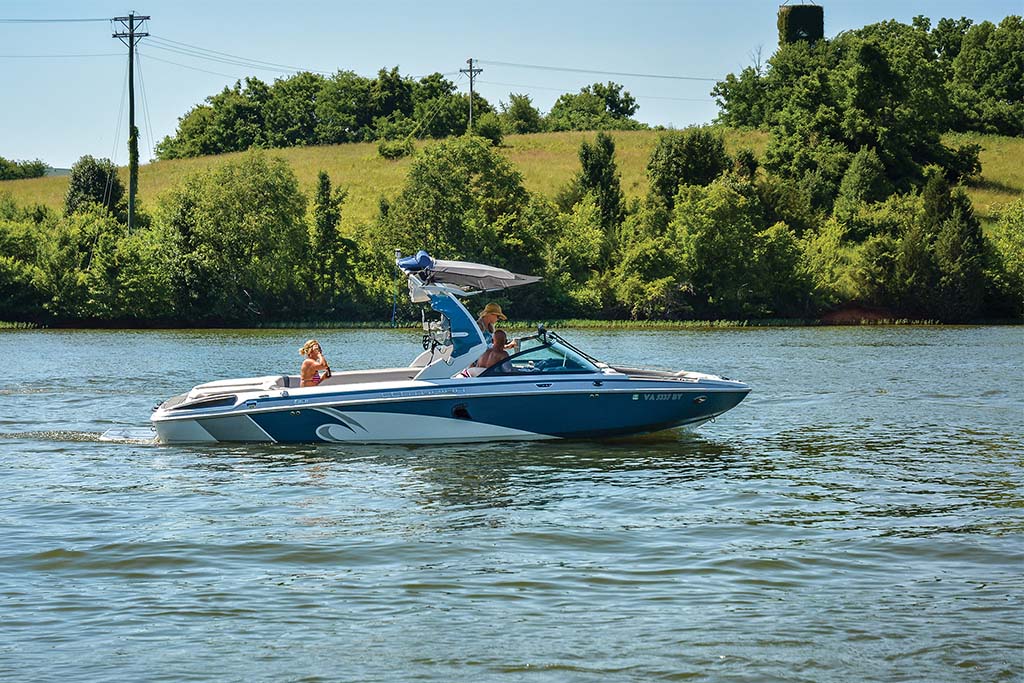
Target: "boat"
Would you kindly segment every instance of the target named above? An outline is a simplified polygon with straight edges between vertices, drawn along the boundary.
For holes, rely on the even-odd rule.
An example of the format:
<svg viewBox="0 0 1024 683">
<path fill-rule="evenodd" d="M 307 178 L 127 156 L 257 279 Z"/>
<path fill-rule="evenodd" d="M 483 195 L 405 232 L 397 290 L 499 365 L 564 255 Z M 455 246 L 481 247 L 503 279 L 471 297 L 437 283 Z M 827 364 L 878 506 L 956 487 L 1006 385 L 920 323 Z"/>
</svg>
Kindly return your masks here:
<svg viewBox="0 0 1024 683">
<path fill-rule="evenodd" d="M 300 387 L 299 375 L 273 375 L 205 382 L 156 406 L 150 420 L 160 443 L 224 442 L 434 444 L 557 439 L 597 439 L 645 434 L 680 427 L 692 428 L 714 419 L 739 404 L 751 390 L 748 384 L 700 372 L 619 367 L 596 359 L 553 330 L 541 327 L 517 339 L 508 359 L 483 370 L 471 366 L 488 347 L 489 339 L 462 301 L 476 295 L 534 283 L 540 278 L 472 262 L 436 260 L 423 251 L 406 258 L 396 251 L 396 264 L 407 281 L 410 301 L 424 305 L 422 349 L 408 366 L 332 373 L 315 386 Z"/>
</svg>

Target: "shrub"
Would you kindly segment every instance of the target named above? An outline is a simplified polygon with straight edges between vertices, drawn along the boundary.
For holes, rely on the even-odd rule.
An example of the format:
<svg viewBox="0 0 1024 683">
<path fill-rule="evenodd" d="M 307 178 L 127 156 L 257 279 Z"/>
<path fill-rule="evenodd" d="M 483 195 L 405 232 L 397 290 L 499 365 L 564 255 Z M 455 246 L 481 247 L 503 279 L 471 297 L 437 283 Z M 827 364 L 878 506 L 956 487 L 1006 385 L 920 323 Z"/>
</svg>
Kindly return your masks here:
<svg viewBox="0 0 1024 683">
<path fill-rule="evenodd" d="M 501 122 L 497 114 L 489 112 L 480 116 L 474 123 L 474 134 L 491 141 L 493 146 L 500 146 L 503 139 L 503 134 Z"/>
<path fill-rule="evenodd" d="M 411 139 L 407 138 L 403 140 L 393 140 L 381 139 L 378 143 L 378 154 L 385 159 L 394 160 L 409 156 L 414 153 L 414 146 Z"/>
</svg>

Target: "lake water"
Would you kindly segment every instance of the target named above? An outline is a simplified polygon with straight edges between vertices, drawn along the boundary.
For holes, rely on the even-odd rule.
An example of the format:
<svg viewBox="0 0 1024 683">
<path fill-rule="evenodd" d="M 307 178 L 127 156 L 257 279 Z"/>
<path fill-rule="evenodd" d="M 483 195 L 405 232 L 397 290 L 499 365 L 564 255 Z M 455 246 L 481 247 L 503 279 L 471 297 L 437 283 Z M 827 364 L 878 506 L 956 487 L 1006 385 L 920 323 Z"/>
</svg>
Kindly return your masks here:
<svg viewBox="0 0 1024 683">
<path fill-rule="evenodd" d="M 621 363 L 708 371 L 749 382 L 754 391 L 740 406 L 692 434 L 676 432 L 613 443 L 543 443 L 445 447 L 319 446 L 167 446 L 98 440 L 106 429 L 144 427 L 153 404 L 208 379 L 296 371 L 307 331 L 0 331 L 0 679 L 32 681 L 492 681 L 1021 681 L 1024 668 L 1024 327 L 864 327 L 652 332 L 568 331 L 567 336 L 598 357 Z M 317 331 L 335 369 L 406 364 L 419 344 L 416 331 Z"/>
</svg>

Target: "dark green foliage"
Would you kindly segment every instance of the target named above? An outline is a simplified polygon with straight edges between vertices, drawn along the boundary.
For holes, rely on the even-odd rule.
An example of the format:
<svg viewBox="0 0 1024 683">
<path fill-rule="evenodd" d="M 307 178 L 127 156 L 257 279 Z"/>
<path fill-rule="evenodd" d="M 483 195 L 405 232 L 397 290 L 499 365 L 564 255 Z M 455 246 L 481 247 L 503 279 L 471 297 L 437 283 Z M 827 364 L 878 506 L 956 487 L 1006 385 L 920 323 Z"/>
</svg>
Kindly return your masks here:
<svg viewBox="0 0 1024 683">
<path fill-rule="evenodd" d="M 670 211 L 674 205 L 674 198 L 681 185 L 707 185 L 729 168 L 733 163 L 726 152 L 723 137 L 712 129 L 704 127 L 694 127 L 681 131 L 670 131 L 661 135 L 647 165 L 647 172 L 651 185 L 651 191 L 665 202 Z M 756 158 L 752 165 L 756 173 Z M 752 159 L 746 158 L 748 165 Z"/>
<path fill-rule="evenodd" d="M 391 204 L 387 214 L 371 237 L 374 253 L 388 259 L 395 248 L 413 254 L 420 249 L 452 259 L 470 259 L 508 264 L 511 254 L 503 248 L 503 243 L 516 234 L 528 200 L 519 172 L 491 146 L 490 142 L 477 136 L 450 139 L 427 148 L 415 158 L 408 173 L 406 186 Z M 531 245 L 515 256 L 519 259 L 540 253 L 535 245 Z"/>
<path fill-rule="evenodd" d="M 756 189 L 765 213 L 765 223 L 770 224 L 783 222 L 801 236 L 816 229 L 824 220 L 826 214 L 815 207 L 812 194 L 791 181 L 772 174 L 767 174 L 756 180 Z M 741 178 L 746 176 L 738 174 Z"/>
<path fill-rule="evenodd" d="M 373 120 L 375 112 L 370 105 L 370 80 L 359 76 L 352 71 L 339 71 L 324 81 L 317 97 L 315 112 L 316 116 L 316 141 L 321 144 L 331 144 L 366 141 L 374 139 Z"/>
<path fill-rule="evenodd" d="M 872 148 L 884 166 L 886 179 L 894 188 L 905 191 L 921 182 L 925 164 L 948 164 L 954 155 L 941 144 L 939 134 L 948 119 L 949 108 L 939 67 L 928 57 L 930 50 L 927 34 L 897 22 L 883 22 L 810 46 L 804 43 L 783 46 L 769 61 L 770 69 L 766 78 L 770 91 L 769 118 L 773 134 L 766 155 L 767 169 L 803 183 L 815 194 L 814 205 L 828 210 L 853 157 L 862 147 Z"/>
<path fill-rule="evenodd" d="M 735 126 L 764 126 L 780 122 L 785 108 L 795 103 L 810 114 L 823 105 L 844 112 L 844 133 L 850 137 L 852 150 L 865 143 L 876 148 L 890 172 L 908 167 L 905 158 L 888 159 L 885 148 L 907 149 L 917 165 L 943 161 L 935 140 L 926 141 L 926 154 L 915 153 L 922 141 L 912 138 L 924 131 L 971 130 L 1019 136 L 1024 130 L 1024 35 L 1024 19 L 1012 14 L 996 25 L 989 22 L 973 25 L 970 19 L 940 19 L 933 30 L 927 17 L 916 16 L 910 25 L 888 20 L 846 32 L 829 41 L 819 40 L 811 51 L 806 41 L 783 41 L 778 50 L 768 61 L 767 69 L 762 70 L 759 62 L 742 70 L 739 75 L 729 74 L 711 90 L 720 105 L 719 122 Z M 798 6 L 781 8 L 780 24 L 795 11 L 819 12 L 820 8 Z M 888 140 L 864 139 L 878 123 L 882 125 Z M 871 43 L 885 59 L 865 52 L 861 43 Z M 897 178 L 890 173 L 890 179 L 898 186 Z M 864 119 L 874 124 L 865 128 Z M 846 110 L 853 103 L 855 111 Z"/>
<path fill-rule="evenodd" d="M 40 177 L 44 176 L 48 167 L 42 160 L 26 161 L 12 161 L 0 156 L 0 180 L 8 180 L 32 178 Z"/>
<path fill-rule="evenodd" d="M 454 84 L 436 72 L 418 81 L 405 77 L 395 68 L 380 70 L 375 78 L 366 78 L 349 71 L 340 71 L 328 78 L 307 72 L 276 80 L 270 86 L 254 77 L 210 97 L 181 118 L 175 136 L 167 137 L 157 145 L 157 156 L 162 159 L 187 157 L 245 150 L 254 147 L 280 147 L 422 137 L 443 137 L 464 133 L 468 123 L 469 97 L 457 92 Z M 485 99 L 476 94 L 473 103 L 475 116 L 494 111 Z"/>
<path fill-rule="evenodd" d="M 936 169 L 929 169 L 926 182 L 922 190 L 923 209 L 922 218 L 923 223 L 934 233 L 938 226 L 950 216 L 952 211 L 952 199 L 950 186 L 941 173 Z"/>
<path fill-rule="evenodd" d="M 177 254 L 172 275 L 175 313 L 185 319 L 204 322 L 223 321 L 240 322 L 258 319 L 265 314 L 272 318 L 287 310 L 300 310 L 306 303 L 302 286 L 309 259 L 305 218 L 305 198 L 299 191 L 294 174 L 282 159 L 269 159 L 261 153 L 253 152 L 239 160 L 191 177 L 165 199 L 161 208 L 161 221 Z"/>
<path fill-rule="evenodd" d="M 972 20 L 965 17 L 959 19 L 945 18 L 940 19 L 929 35 L 931 47 L 947 82 L 952 79 L 954 62 L 961 50 L 963 39 L 973 24 Z M 918 16 L 914 20 L 914 26 L 928 31 L 930 27 L 930 22 L 927 18 Z"/>
<path fill-rule="evenodd" d="M 269 96 L 263 105 L 263 117 L 265 126 L 266 144 L 270 147 L 286 147 L 313 144 L 317 141 L 317 129 L 316 106 L 319 93 L 324 85 L 324 78 L 320 75 L 304 72 L 285 79 L 278 79 L 269 90 Z M 240 146 L 236 149 L 247 149 L 249 146 Z"/>
<path fill-rule="evenodd" d="M 33 264 L 0 253 L 0 319 L 10 322 L 39 321 L 47 300 L 45 294 L 38 288 L 39 272 Z"/>
<path fill-rule="evenodd" d="M 40 239 L 38 224 L 22 215 L 7 197 L 0 195 L 0 320 L 11 321 L 40 321 L 46 300 L 45 293 L 40 290 L 38 284 L 40 275 L 37 264 Z"/>
<path fill-rule="evenodd" d="M 952 194 L 950 215 L 940 225 L 935 239 L 934 248 L 935 267 L 939 274 L 938 285 L 932 304 L 932 310 L 939 319 L 949 322 L 965 322 L 976 318 L 981 311 L 987 283 L 983 272 L 985 264 L 985 244 L 980 225 L 969 199 L 962 189 L 958 189 Z"/>
<path fill-rule="evenodd" d="M 511 134 L 524 134 L 541 132 L 544 128 L 543 118 L 539 110 L 533 106 L 531 98 L 525 94 L 510 93 L 509 104 L 501 103 L 501 112 L 500 116 L 504 132 Z"/>
<path fill-rule="evenodd" d="M 884 166 L 873 148 L 862 147 L 860 151 L 854 156 L 841 182 L 835 208 L 837 214 L 846 214 L 856 210 L 859 204 L 880 202 L 889 196 L 893 189 L 886 176 Z"/>
<path fill-rule="evenodd" d="M 125 191 L 118 175 L 117 169 L 111 161 L 105 159 L 99 160 L 87 155 L 82 157 L 72 166 L 65 201 L 65 214 L 68 215 L 85 210 L 92 204 L 99 204 L 112 214 L 116 211 Z"/>
<path fill-rule="evenodd" d="M 631 118 L 638 108 L 634 98 L 618 84 L 611 82 L 606 84 L 597 83 L 585 87 L 575 94 L 564 94 L 557 99 L 546 119 L 547 130 L 557 131 L 574 130 L 629 130 L 647 127 Z"/>
<path fill-rule="evenodd" d="M 256 78 L 246 78 L 243 85 L 239 80 L 232 88 L 225 87 L 222 92 L 207 98 L 207 103 L 195 107 L 179 119 L 178 130 L 174 137 L 166 137 L 156 146 L 157 157 L 163 159 L 180 158 L 247 149 L 251 147 L 269 144 L 267 126 L 265 120 L 268 103 L 271 97 L 271 86 Z"/>
<path fill-rule="evenodd" d="M 474 134 L 491 141 L 494 146 L 500 146 L 503 138 L 502 124 L 497 114 L 490 112 L 480 115 L 479 119 L 474 120 Z"/>
<path fill-rule="evenodd" d="M 759 127 L 766 124 L 769 104 L 767 91 L 768 85 L 760 66 L 756 67 L 745 67 L 738 77 L 730 73 L 724 80 L 717 83 L 711 91 L 719 108 L 718 123 L 734 127 Z"/>
<path fill-rule="evenodd" d="M 799 240 L 793 231 L 784 223 L 779 222 L 755 235 L 753 260 L 756 265 L 757 283 L 755 300 L 759 307 L 757 315 L 764 316 L 802 317 L 813 310 L 811 303 L 811 280 L 802 267 L 802 255 Z"/>
<path fill-rule="evenodd" d="M 897 299 L 895 289 L 898 251 L 899 245 L 894 238 L 886 234 L 870 236 L 858 249 L 850 274 L 855 286 L 855 299 L 862 303 L 873 306 L 884 307 Z"/>
<path fill-rule="evenodd" d="M 991 305 L 997 315 L 1009 317 L 1014 316 L 1019 317 L 1024 316 L 1024 197 L 1020 197 L 1001 210 L 998 221 L 993 230 L 992 256 L 988 265 L 989 271 L 987 278 L 992 282 Z"/>
<path fill-rule="evenodd" d="M 952 79 L 949 85 L 949 90 L 958 115 L 957 129 L 971 130 L 1017 136 L 1024 135 L 1024 19 L 1018 15 L 1011 15 L 1003 19 L 998 26 L 986 21 L 972 27 L 964 34 L 957 53 L 952 60 Z"/>
<path fill-rule="evenodd" d="M 793 5 L 791 6 L 780 6 L 777 21 L 779 40 L 779 44 L 787 44 L 799 41 L 805 41 L 814 42 L 824 37 L 824 28 L 823 7 L 816 5 Z"/>
<path fill-rule="evenodd" d="M 310 260 L 312 294 L 310 303 L 318 308 L 320 314 L 329 314 L 338 309 L 352 308 L 345 305 L 346 300 L 351 300 L 355 292 L 355 275 L 353 267 L 358 248 L 354 241 L 342 236 L 339 230 L 342 206 L 348 194 L 344 189 L 332 190 L 330 176 L 322 170 L 318 177 L 318 186 L 314 201 L 313 222 L 311 227 L 308 253 Z M 340 300 L 344 293 L 348 296 Z"/>
<path fill-rule="evenodd" d="M 410 156 L 414 153 L 415 149 L 411 139 L 407 138 L 402 140 L 381 139 L 378 143 L 378 152 L 382 158 L 393 160 L 405 157 Z"/>
<path fill-rule="evenodd" d="M 655 237 L 650 239 L 640 239 L 625 243 L 615 270 L 615 297 L 626 309 L 631 319 L 676 319 L 690 317 L 693 311 L 687 299 L 688 289 L 679 276 L 678 250 L 668 237 Z"/>
<path fill-rule="evenodd" d="M 755 153 L 749 149 L 744 148 L 738 150 L 733 162 L 733 171 L 739 176 L 748 180 L 752 180 L 756 177 L 758 169 L 760 165 Z"/>
<path fill-rule="evenodd" d="M 615 158 L 615 149 L 614 140 L 607 134 L 599 131 L 593 144 L 584 141 L 581 145 L 579 153 L 581 169 L 574 182 L 581 195 L 591 194 L 597 205 L 604 234 L 601 249 L 602 256 L 606 264 L 615 246 L 618 229 L 624 219 L 625 211 L 625 203 Z"/>
<path fill-rule="evenodd" d="M 691 305 L 697 317 L 744 317 L 756 313 L 760 286 L 755 258 L 756 236 L 762 225 L 762 215 L 752 185 L 730 177 L 724 177 L 707 186 L 683 186 L 678 193 L 670 226 L 679 255 L 678 273 L 688 285 Z"/>
</svg>

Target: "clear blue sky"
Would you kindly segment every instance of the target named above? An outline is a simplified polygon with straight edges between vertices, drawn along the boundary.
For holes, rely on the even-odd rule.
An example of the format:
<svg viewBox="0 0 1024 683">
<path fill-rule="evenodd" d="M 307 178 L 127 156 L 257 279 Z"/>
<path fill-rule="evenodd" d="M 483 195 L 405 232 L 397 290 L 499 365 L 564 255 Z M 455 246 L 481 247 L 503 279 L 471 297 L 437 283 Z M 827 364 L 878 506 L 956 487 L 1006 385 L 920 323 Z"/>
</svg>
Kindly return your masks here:
<svg viewBox="0 0 1024 683">
<path fill-rule="evenodd" d="M 747 66 L 760 46 L 766 59 L 775 49 L 777 2 L 746 0 L 708 2 L 653 0 L 630 2 L 531 0 L 498 3 L 392 0 L 384 2 L 323 2 L 155 0 L 129 7 L 109 2 L 0 0 L 0 19 L 108 18 L 134 12 L 153 16 L 146 28 L 153 36 L 243 58 L 329 72 L 340 68 L 371 76 L 381 67 L 398 65 L 403 74 L 419 77 L 439 70 L 468 91 L 468 81 L 457 73 L 469 57 L 484 61 L 478 90 L 495 106 L 512 92 L 528 93 L 543 112 L 548 110 L 558 95 L 599 80 L 623 83 L 641 105 L 636 118 L 651 124 L 682 126 L 710 121 L 716 113 L 709 82 L 618 76 L 520 68 L 485 63 L 489 61 L 648 74 L 718 78 Z M 39 159 L 58 167 L 68 167 L 83 154 L 112 158 L 126 164 L 126 107 L 116 140 L 128 51 L 112 34 L 110 23 L 0 23 L 0 156 L 12 159 Z M 137 116 L 142 160 L 151 158 L 151 145 L 175 130 L 178 117 L 207 96 L 251 74 L 269 82 L 288 73 L 283 70 L 258 70 L 160 49 L 155 40 L 141 40 L 141 85 L 137 82 Z M 847 0 L 824 3 L 826 36 L 889 18 L 907 22 L 920 13 L 935 21 L 946 16 L 997 22 L 1007 15 L 1024 13 L 1024 0 L 951 1 L 947 0 Z M 57 58 L 51 55 L 102 55 Z"/>
</svg>

